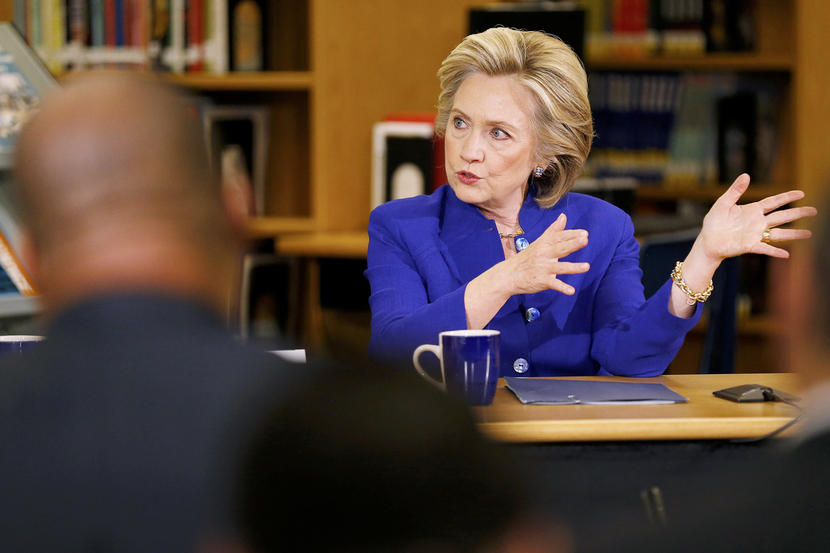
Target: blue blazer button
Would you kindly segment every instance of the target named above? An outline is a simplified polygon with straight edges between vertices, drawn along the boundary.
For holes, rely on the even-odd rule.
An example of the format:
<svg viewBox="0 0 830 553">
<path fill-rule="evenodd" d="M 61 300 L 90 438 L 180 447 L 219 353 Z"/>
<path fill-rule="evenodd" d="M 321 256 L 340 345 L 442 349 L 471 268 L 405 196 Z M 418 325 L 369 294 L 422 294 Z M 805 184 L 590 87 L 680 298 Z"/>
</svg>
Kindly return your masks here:
<svg viewBox="0 0 830 553">
<path fill-rule="evenodd" d="M 532 322 L 539 318 L 540 312 L 537 308 L 531 307 L 526 310 L 525 315 L 527 322 Z"/>
<path fill-rule="evenodd" d="M 513 364 L 513 368 L 516 373 L 522 374 L 527 372 L 529 368 L 529 364 L 527 360 L 523 358 L 517 358 Z"/>
<path fill-rule="evenodd" d="M 515 244 L 517 252 L 519 251 L 523 251 L 525 249 L 529 246 L 529 241 L 525 238 L 521 236 L 515 238 Z"/>
</svg>

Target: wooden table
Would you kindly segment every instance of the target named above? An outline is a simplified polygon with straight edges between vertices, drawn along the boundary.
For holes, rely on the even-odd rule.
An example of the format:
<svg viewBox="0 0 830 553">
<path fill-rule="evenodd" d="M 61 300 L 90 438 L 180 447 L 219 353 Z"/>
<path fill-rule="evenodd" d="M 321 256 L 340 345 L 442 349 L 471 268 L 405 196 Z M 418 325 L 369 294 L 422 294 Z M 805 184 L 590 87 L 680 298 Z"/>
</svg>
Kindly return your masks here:
<svg viewBox="0 0 830 553">
<path fill-rule="evenodd" d="M 798 412 L 793 406 L 779 402 L 735 403 L 713 396 L 712 391 L 741 384 L 756 383 L 797 395 L 800 389 L 798 376 L 791 374 L 767 374 L 716 374 L 666 375 L 654 378 L 637 379 L 638 382 L 652 382 L 661 383 L 688 399 L 688 403 L 664 405 L 523 405 L 505 387 L 501 379 L 492 405 L 473 408 L 481 430 L 499 441 L 519 443 L 656 440 L 704 440 L 760 437 L 778 428 L 794 418 Z M 585 377 L 584 380 L 626 381 L 631 379 L 610 377 Z"/>
</svg>

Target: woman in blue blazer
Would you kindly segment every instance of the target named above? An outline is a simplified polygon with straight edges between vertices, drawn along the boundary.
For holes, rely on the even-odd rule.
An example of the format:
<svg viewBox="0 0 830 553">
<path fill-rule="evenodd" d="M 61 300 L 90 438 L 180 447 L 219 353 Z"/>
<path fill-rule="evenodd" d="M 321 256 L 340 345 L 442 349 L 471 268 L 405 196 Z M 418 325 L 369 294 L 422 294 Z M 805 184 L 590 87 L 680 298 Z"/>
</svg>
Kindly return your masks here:
<svg viewBox="0 0 830 553">
<path fill-rule="evenodd" d="M 809 231 L 776 227 L 816 213 L 812 207 L 776 209 L 804 197 L 800 190 L 782 193 L 751 204 L 736 205 L 749 183 L 749 175 L 741 175 L 713 205 L 688 256 L 680 262 L 660 290 L 646 301 L 640 280 L 639 251 L 630 218 L 616 207 L 592 197 L 569 192 L 589 153 L 593 132 L 585 72 L 577 56 L 560 40 L 542 33 L 496 28 L 468 37 L 444 60 L 438 74 L 441 84 L 436 129 L 444 138 L 448 183 L 429 195 L 389 202 L 375 209 L 370 217 L 367 277 L 371 285 L 372 333 L 370 353 L 376 358 L 410 364 L 412 352 L 420 343 L 437 343 L 438 332 L 454 329 L 496 329 L 501 331 L 501 376 L 601 375 L 654 376 L 663 372 L 700 316 L 699 304 L 710 296 L 712 275 L 724 258 L 751 252 L 784 258 L 789 253 L 771 243 L 809 237 Z"/>
</svg>

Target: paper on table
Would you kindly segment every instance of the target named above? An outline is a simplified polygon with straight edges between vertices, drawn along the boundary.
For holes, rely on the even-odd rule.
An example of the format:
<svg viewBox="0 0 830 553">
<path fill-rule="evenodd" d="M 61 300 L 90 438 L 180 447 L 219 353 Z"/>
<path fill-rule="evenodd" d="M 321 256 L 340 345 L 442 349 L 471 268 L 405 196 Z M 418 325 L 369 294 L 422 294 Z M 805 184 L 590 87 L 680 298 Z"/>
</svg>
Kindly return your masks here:
<svg viewBox="0 0 830 553">
<path fill-rule="evenodd" d="M 304 349 L 295 349 L 293 350 L 272 350 L 268 352 L 271 353 L 289 362 L 296 363 L 306 363 L 306 353 Z"/>
<path fill-rule="evenodd" d="M 661 384 L 655 383 L 584 381 L 585 380 L 555 380 L 534 378 L 506 377 L 507 387 L 523 404 L 553 405 L 558 404 L 667 404 L 688 402 L 687 398 L 680 395 Z"/>
</svg>

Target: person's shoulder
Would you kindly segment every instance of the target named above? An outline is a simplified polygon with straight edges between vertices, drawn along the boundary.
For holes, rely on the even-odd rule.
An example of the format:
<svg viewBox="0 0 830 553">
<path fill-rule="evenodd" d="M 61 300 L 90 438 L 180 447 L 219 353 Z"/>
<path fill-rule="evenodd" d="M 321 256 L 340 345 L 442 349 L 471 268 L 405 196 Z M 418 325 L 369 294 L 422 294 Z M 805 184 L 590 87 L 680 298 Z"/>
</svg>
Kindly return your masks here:
<svg viewBox="0 0 830 553">
<path fill-rule="evenodd" d="M 629 215 L 618 207 L 602 199 L 585 194 L 570 192 L 563 197 L 554 209 L 561 205 L 560 210 L 568 215 L 567 228 L 582 228 L 588 230 L 591 234 L 593 242 L 602 237 L 611 242 L 616 242 L 625 237 L 632 236 L 634 232 L 633 224 Z"/>
<path fill-rule="evenodd" d="M 370 215 L 370 229 L 379 226 L 406 228 L 412 226 L 423 228 L 427 220 L 437 221 L 443 211 L 445 205 L 452 193 L 448 185 L 443 185 L 428 195 L 421 195 L 389 201 L 376 207 Z"/>
<path fill-rule="evenodd" d="M 445 201 L 450 190 L 449 185 L 444 185 L 427 195 L 419 195 L 406 198 L 397 199 L 389 201 L 378 206 L 372 211 L 372 216 L 381 217 L 391 217 L 421 215 L 421 216 L 438 212 Z"/>
<path fill-rule="evenodd" d="M 577 192 L 569 192 L 559 201 L 564 203 L 566 207 L 581 213 L 594 217 L 613 218 L 613 219 L 626 220 L 630 219 L 629 215 L 620 208 L 604 200 L 591 195 Z"/>
</svg>

